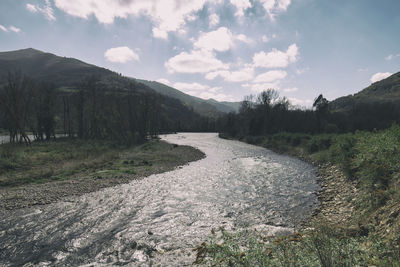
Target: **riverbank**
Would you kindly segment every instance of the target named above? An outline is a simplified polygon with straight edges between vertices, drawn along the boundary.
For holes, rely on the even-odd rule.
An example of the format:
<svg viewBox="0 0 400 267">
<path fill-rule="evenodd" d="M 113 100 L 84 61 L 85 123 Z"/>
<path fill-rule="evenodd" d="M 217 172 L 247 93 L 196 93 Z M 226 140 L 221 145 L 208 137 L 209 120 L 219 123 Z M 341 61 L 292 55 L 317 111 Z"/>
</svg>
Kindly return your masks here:
<svg viewBox="0 0 400 267">
<path fill-rule="evenodd" d="M 220 266 L 233 265 L 304 266 L 400 266 L 400 238 L 398 234 L 400 227 L 400 194 L 399 190 L 400 164 L 398 153 L 400 146 L 400 127 L 395 125 L 391 128 L 380 132 L 358 132 L 354 134 L 331 134 L 315 135 L 282 133 L 268 136 L 249 136 L 236 139 L 281 153 L 297 157 L 318 167 L 318 179 L 321 189 L 318 193 L 320 204 L 310 219 L 304 222 L 302 226 L 291 235 L 279 237 L 266 237 L 259 233 L 228 233 L 224 231 L 212 235 L 209 242 L 203 243 L 198 249 L 198 262 L 212 265 L 221 262 Z M 230 138 L 229 136 L 219 135 L 223 138 Z"/>
<path fill-rule="evenodd" d="M 128 147 L 109 142 L 60 139 L 49 142 L 35 142 L 30 146 L 7 144 L 0 146 L 0 210 L 11 210 L 36 205 L 46 204 L 96 191 L 106 187 L 110 187 L 146 177 L 150 175 L 169 171 L 193 161 L 199 160 L 204 157 L 204 153 L 192 147 L 174 145 L 158 140 L 153 140 L 141 145 Z"/>
</svg>

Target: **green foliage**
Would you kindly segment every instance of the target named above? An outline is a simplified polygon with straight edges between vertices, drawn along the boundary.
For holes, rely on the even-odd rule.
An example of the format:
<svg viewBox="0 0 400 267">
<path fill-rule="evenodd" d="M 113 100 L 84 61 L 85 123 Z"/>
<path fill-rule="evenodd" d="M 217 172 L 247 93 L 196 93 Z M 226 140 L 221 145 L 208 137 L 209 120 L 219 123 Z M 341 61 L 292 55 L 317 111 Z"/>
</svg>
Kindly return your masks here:
<svg viewBox="0 0 400 267">
<path fill-rule="evenodd" d="M 352 167 L 356 172 L 359 177 L 364 177 L 363 182 L 371 188 L 378 189 L 386 189 L 391 182 L 393 175 L 400 172 L 400 159 L 399 155 L 400 149 L 400 125 L 394 125 L 391 129 L 376 133 L 371 133 L 359 134 L 358 142 L 356 144 L 354 148 L 355 154 L 352 160 Z"/>
<path fill-rule="evenodd" d="M 336 266 L 354 266 L 358 265 L 363 266 L 371 265 L 384 266 L 399 266 L 400 260 L 399 253 L 393 249 L 394 240 L 386 243 L 375 236 L 369 238 L 365 237 L 355 237 L 347 236 L 341 229 L 337 229 L 324 226 L 318 226 L 315 230 L 308 232 L 296 233 L 279 237 L 274 237 L 266 238 L 255 232 L 246 231 L 235 233 L 229 233 L 223 230 L 219 232 L 212 231 L 212 235 L 209 241 L 204 243 L 197 248 L 196 247 L 197 255 L 196 263 L 208 266 L 307 266 L 314 267 L 321 266 L 325 267 Z"/>
<path fill-rule="evenodd" d="M 332 135 L 329 135 L 326 134 L 322 135 L 312 136 L 312 138 L 307 142 L 306 146 L 307 150 L 309 153 L 314 153 L 323 150 L 329 149 L 332 143 Z"/>
</svg>

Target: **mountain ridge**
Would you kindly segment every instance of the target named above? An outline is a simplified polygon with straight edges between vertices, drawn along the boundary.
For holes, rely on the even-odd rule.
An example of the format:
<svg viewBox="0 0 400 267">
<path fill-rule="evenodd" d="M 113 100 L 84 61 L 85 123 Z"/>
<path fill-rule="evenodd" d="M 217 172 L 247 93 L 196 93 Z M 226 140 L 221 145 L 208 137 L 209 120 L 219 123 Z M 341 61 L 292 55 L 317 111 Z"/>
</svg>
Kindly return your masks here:
<svg viewBox="0 0 400 267">
<path fill-rule="evenodd" d="M 157 82 L 128 77 L 124 77 L 110 70 L 77 59 L 58 56 L 54 54 L 45 52 L 32 48 L 26 48 L 17 50 L 0 52 L 0 78 L 5 79 L 9 72 L 20 71 L 24 74 L 34 79 L 52 83 L 59 87 L 73 87 L 84 77 L 93 75 L 100 76 L 109 83 L 115 84 L 115 88 L 120 87 L 123 79 L 129 79 L 143 84 L 151 90 L 166 96 L 180 100 L 185 105 L 192 108 L 197 113 L 210 117 L 218 117 L 227 112 L 235 111 L 235 104 L 238 108 L 239 103 L 228 104 L 201 99 L 184 93 L 176 89 Z"/>
</svg>

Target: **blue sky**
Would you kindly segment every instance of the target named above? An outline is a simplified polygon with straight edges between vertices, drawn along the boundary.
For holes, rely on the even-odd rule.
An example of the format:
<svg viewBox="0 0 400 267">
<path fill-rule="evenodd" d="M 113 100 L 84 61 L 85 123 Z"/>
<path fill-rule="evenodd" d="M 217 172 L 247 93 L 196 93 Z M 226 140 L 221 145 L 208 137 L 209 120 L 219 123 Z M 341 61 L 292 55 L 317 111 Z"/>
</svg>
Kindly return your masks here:
<svg viewBox="0 0 400 267">
<path fill-rule="evenodd" d="M 264 89 L 274 88 L 297 105 L 310 106 L 314 98 L 321 93 L 330 100 L 341 96 L 355 93 L 376 81 L 400 70 L 400 0 L 184 0 L 0 0 L 0 52 L 31 47 L 62 56 L 73 57 L 132 77 L 162 82 L 190 94 L 207 99 L 212 98 L 219 100 L 240 101 L 245 95 L 256 94 Z"/>
</svg>

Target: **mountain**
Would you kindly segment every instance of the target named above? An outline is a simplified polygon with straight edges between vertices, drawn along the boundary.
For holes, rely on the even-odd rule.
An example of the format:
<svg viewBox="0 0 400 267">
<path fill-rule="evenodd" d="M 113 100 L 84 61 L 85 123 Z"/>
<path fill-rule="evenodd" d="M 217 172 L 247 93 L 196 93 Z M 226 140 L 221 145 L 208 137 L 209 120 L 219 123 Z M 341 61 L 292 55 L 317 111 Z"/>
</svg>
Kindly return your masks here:
<svg viewBox="0 0 400 267">
<path fill-rule="evenodd" d="M 172 97 L 178 99 L 188 106 L 192 107 L 194 111 L 212 117 L 220 115 L 222 113 L 227 113 L 231 112 L 238 111 L 240 103 L 238 102 L 219 102 L 213 99 L 206 100 L 186 94 L 174 88 L 158 82 L 136 79 L 137 82 L 142 83 L 153 89 L 155 91 L 166 96 Z"/>
<path fill-rule="evenodd" d="M 103 101 L 111 106 L 112 101 L 121 101 L 126 96 L 134 96 L 136 101 L 133 105 L 139 115 L 141 111 L 148 120 L 151 113 L 149 109 L 153 105 L 157 105 L 158 112 L 156 116 L 159 130 L 167 132 L 174 131 L 200 131 L 209 130 L 209 119 L 193 111 L 193 109 L 185 105 L 178 99 L 159 94 L 144 84 L 138 83 L 130 78 L 124 77 L 112 71 L 89 64 L 73 58 L 60 57 L 52 54 L 29 48 L 21 50 L 0 53 L 0 86 L 7 83 L 9 73 L 19 72 L 39 82 L 46 82 L 56 85 L 57 116 L 62 119 L 65 115 L 64 104 L 64 96 L 71 104 L 71 109 L 75 108 L 77 101 L 76 95 L 79 85 L 88 86 L 83 96 L 85 100 L 85 109 L 91 104 L 86 101 L 90 95 L 90 88 L 96 88 L 98 101 Z M 120 116 L 127 116 L 126 112 L 127 108 L 123 109 L 124 102 L 120 102 Z M 6 120 L 0 111 L 0 124 Z M 109 108 L 105 103 L 102 110 Z M 74 113 L 70 118 L 78 116 Z M 89 79 L 89 77 L 94 77 L 94 79 Z M 109 102 L 104 100 L 108 98 Z M 110 116 L 114 114 L 110 112 Z M 37 89 L 42 88 L 38 86 Z"/>
<path fill-rule="evenodd" d="M 100 77 L 104 85 L 115 90 L 124 89 L 132 80 L 144 85 L 142 86 L 136 86 L 141 90 L 153 90 L 165 96 L 174 98 L 180 100 L 183 104 L 201 115 L 211 117 L 217 117 L 225 113 L 238 110 L 239 103 L 220 102 L 213 100 L 205 100 L 188 95 L 178 90 L 160 83 L 156 82 L 124 77 L 110 70 L 86 63 L 77 59 L 57 56 L 53 54 L 44 52 L 30 48 L 20 50 L 4 52 L 0 52 L 0 84 L 5 82 L 9 72 L 20 71 L 24 74 L 36 80 L 53 83 L 59 88 L 68 89 L 74 88 L 83 78 L 94 75 Z"/>
<path fill-rule="evenodd" d="M 384 104 L 389 104 L 400 105 L 400 72 L 398 72 L 385 79 L 374 83 L 369 86 L 356 94 L 342 97 L 339 98 L 330 102 L 330 110 L 338 112 L 346 112 L 352 109 L 355 105 Z"/>
<path fill-rule="evenodd" d="M 44 52 L 30 48 L 7 52 L 0 52 L 0 77 L 7 77 L 9 72 L 20 71 L 24 74 L 36 80 L 50 82 L 59 87 L 72 86 L 76 85 L 84 77 L 92 75 L 105 76 L 116 75 L 116 74 L 106 69 L 89 64 L 73 58 L 60 57 L 53 54 Z"/>
</svg>

